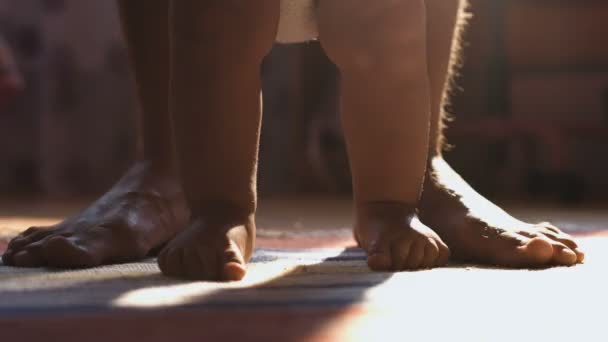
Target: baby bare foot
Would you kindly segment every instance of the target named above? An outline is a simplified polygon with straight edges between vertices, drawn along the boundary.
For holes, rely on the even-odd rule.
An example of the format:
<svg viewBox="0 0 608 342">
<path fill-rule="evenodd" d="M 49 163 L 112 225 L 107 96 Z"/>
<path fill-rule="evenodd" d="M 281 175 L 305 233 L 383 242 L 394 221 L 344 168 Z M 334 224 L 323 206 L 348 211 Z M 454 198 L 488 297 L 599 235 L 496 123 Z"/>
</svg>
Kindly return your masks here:
<svg viewBox="0 0 608 342">
<path fill-rule="evenodd" d="M 583 261 L 584 257 L 573 238 L 552 225 L 548 223 L 529 224 L 516 219 L 480 195 L 463 180 L 442 158 L 437 157 L 432 160 L 431 173 L 426 179 L 419 208 L 422 221 L 431 225 L 451 249 L 453 257 L 461 260 L 512 267 L 540 267 L 554 265 L 570 266 Z"/>
<path fill-rule="evenodd" d="M 246 275 L 246 262 L 252 255 L 255 236 L 255 224 L 252 216 L 235 215 L 231 211 L 224 208 L 215 208 L 202 215 L 196 215 L 192 220 L 189 227 L 168 244 L 161 252 L 158 258 L 158 263 L 161 270 L 165 275 L 174 277 L 200 280 L 231 281 L 241 280 Z"/>
<path fill-rule="evenodd" d="M 82 267 L 91 267 L 103 264 L 131 261 L 143 258 L 153 249 L 159 247 L 178 233 L 185 225 L 188 213 L 184 198 L 176 178 L 166 172 L 155 171 L 148 163 L 138 163 L 130 169 L 114 187 L 86 209 L 56 225 L 48 227 L 32 227 L 11 241 L 3 258 L 5 264 L 23 267 L 34 267 L 47 266 L 63 268 Z"/>
<path fill-rule="evenodd" d="M 450 252 L 446 245 L 435 232 L 420 222 L 413 208 L 398 203 L 388 202 L 361 204 L 357 209 L 357 217 L 354 232 L 355 237 L 360 247 L 364 249 L 368 256 L 368 265 L 372 270 L 383 271 L 394 271 L 411 270 L 441 266 L 448 262 Z"/>
</svg>

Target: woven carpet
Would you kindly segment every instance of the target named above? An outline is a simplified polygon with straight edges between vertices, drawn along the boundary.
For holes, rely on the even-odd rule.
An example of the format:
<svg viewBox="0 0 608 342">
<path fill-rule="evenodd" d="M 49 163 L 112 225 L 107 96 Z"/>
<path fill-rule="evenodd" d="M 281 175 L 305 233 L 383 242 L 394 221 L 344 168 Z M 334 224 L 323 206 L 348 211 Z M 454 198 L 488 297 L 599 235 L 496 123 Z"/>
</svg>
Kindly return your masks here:
<svg viewBox="0 0 608 342">
<path fill-rule="evenodd" d="M 342 228 L 328 231 L 288 229 L 283 231 L 273 228 L 261 231 L 258 246 L 245 279 L 236 283 L 184 282 L 161 276 L 154 260 L 82 270 L 25 269 L 0 266 L 0 340 L 5 341 L 125 341 L 139 339 L 147 341 L 561 341 L 608 341 L 605 311 L 608 306 L 608 236 L 590 235 L 591 229 L 581 229 L 588 235 L 578 240 L 587 254 L 587 261 L 582 265 L 541 270 L 513 270 L 454 263 L 442 268 L 415 272 L 387 273 L 370 272 L 365 264 L 365 255 L 353 247 L 348 231 Z"/>
</svg>

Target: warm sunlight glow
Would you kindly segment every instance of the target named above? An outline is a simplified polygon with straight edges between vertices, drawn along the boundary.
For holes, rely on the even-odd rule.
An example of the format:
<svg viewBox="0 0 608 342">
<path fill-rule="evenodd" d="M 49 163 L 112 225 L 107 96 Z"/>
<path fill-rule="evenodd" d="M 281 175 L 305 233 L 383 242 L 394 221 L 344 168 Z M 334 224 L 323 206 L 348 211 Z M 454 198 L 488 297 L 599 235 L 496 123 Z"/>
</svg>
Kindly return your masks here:
<svg viewBox="0 0 608 342">
<path fill-rule="evenodd" d="M 182 284 L 152 287 L 128 291 L 112 301 L 112 306 L 121 307 L 132 307 L 145 308 L 182 305 L 199 302 L 221 290 L 252 288 L 264 285 L 286 276 L 304 272 L 302 267 L 315 264 L 325 259 L 339 255 L 344 250 L 338 249 L 323 250 L 321 259 L 309 258 L 299 258 L 297 253 L 289 253 L 290 257 L 267 262 L 253 263 L 249 265 L 248 272 L 245 278 L 241 281 L 228 283 L 212 282 L 194 282 Z"/>
</svg>

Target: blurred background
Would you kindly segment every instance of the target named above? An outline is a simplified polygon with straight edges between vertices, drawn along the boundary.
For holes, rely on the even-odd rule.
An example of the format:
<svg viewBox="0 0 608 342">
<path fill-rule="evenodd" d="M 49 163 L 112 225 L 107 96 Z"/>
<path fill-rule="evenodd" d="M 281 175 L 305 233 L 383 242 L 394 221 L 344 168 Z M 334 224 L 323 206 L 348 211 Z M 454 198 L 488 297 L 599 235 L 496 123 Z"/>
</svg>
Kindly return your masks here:
<svg viewBox="0 0 608 342">
<path fill-rule="evenodd" d="M 493 199 L 535 199 L 573 204 L 600 199 L 608 190 L 608 115 L 608 0 L 471 0 L 473 17 L 464 37 L 464 60 L 453 93 L 450 109 L 455 119 L 446 131 L 451 148 L 446 157 L 455 168 L 480 191 Z M 0 72 L 0 195 L 90 196 L 107 190 L 130 164 L 135 152 L 137 105 L 114 1 L 92 0 L 0 0 L 0 60 L 3 66 Z M 337 115 L 338 72 L 325 56 L 317 43 L 276 46 L 263 65 L 265 114 L 261 146 L 260 189 L 262 194 L 292 194 L 305 193 L 343 195 L 350 193 L 349 171 Z"/>
</svg>

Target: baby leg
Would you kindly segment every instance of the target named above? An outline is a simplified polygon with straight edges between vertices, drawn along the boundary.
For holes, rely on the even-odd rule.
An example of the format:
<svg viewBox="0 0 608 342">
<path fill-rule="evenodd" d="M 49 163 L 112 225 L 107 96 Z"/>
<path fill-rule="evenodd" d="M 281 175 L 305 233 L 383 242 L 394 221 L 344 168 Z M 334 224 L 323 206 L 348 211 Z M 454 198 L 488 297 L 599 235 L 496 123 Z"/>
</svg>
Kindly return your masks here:
<svg viewBox="0 0 608 342">
<path fill-rule="evenodd" d="M 184 191 L 191 210 L 190 226 L 169 243 L 159 256 L 159 266 L 165 275 L 198 279 L 223 280 L 239 280 L 245 275 L 245 263 L 252 254 L 255 234 L 254 216 L 256 207 L 255 182 L 260 120 L 260 63 L 274 42 L 279 15 L 279 0 L 253 1 L 226 0 L 173 0 L 171 9 L 172 55 L 171 107 L 179 166 Z"/>
<path fill-rule="evenodd" d="M 338 66 L 342 74 L 343 124 L 352 171 L 356 210 L 355 236 L 368 255 L 368 264 L 374 270 L 398 270 L 430 267 L 446 263 L 449 255 L 448 248 L 434 232 L 419 221 L 416 212 L 425 170 L 429 137 L 430 89 L 427 71 L 425 6 L 423 0 L 376 1 L 358 0 L 320 0 L 319 5 L 319 28 L 320 40 L 328 55 Z"/>
</svg>

